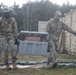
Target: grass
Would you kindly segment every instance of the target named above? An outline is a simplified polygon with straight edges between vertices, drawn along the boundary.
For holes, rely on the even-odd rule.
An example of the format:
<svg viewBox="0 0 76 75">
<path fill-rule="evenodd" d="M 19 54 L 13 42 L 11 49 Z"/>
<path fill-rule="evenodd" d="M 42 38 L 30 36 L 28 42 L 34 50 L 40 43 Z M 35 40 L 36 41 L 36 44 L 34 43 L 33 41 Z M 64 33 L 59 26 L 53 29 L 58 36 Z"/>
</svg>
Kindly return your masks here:
<svg viewBox="0 0 76 75">
<path fill-rule="evenodd" d="M 65 68 L 61 68 L 49 69 L 34 69 L 30 68 L 26 69 L 22 69 L 20 70 L 21 69 L 17 70 L 13 70 L 9 71 L 5 70 L 0 70 L 0 75 L 76 75 L 76 68 L 71 68 L 63 67 Z"/>
<path fill-rule="evenodd" d="M 59 68 L 61 67 L 58 67 L 54 68 L 45 69 L 41 68 L 37 69 L 32 68 L 34 69 L 30 68 L 25 69 L 11 70 L 10 71 L 4 70 L 0 70 L 0 75 L 76 75 L 76 67 L 63 67 Z M 38 61 L 47 60 L 48 54 L 45 56 L 37 56 L 23 55 L 18 55 L 17 58 L 18 56 L 18 61 Z M 68 60 L 66 59 L 71 60 L 72 60 L 76 59 L 76 56 L 64 54 L 56 54 L 58 60 Z"/>
<path fill-rule="evenodd" d="M 18 59 L 21 61 L 38 61 L 47 60 L 47 59 L 49 55 L 49 54 L 48 52 L 46 56 L 38 56 L 26 55 L 18 55 Z M 57 60 L 75 60 L 76 58 L 76 56 L 67 54 L 60 54 L 56 53 Z"/>
</svg>

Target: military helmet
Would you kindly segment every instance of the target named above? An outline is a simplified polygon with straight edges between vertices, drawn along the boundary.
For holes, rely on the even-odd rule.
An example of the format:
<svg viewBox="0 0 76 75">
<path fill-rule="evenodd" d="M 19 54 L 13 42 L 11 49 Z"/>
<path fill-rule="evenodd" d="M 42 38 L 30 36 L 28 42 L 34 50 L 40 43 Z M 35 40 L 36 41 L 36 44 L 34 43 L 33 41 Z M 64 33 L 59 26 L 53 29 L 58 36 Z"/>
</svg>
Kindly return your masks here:
<svg viewBox="0 0 76 75">
<path fill-rule="evenodd" d="M 2 12 L 10 12 L 10 9 L 8 7 L 4 7 L 3 9 L 2 7 Z"/>
<path fill-rule="evenodd" d="M 63 14 L 59 11 L 57 11 L 56 10 L 55 15 L 61 16 Z"/>
<path fill-rule="evenodd" d="M 2 10 L 2 12 L 14 12 L 12 8 L 7 7 L 3 7 Z"/>
</svg>

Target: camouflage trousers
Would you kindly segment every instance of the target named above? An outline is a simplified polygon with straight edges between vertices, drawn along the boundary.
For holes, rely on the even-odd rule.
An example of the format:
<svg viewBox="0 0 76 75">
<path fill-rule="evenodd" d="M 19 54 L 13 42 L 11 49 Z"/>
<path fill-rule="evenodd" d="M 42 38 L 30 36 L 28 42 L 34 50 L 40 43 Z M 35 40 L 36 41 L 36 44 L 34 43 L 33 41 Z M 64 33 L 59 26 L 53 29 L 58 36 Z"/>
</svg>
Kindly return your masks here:
<svg viewBox="0 0 76 75">
<path fill-rule="evenodd" d="M 58 41 L 53 39 L 49 39 L 48 45 L 49 43 L 49 49 L 50 53 L 48 59 L 47 65 L 49 65 L 51 63 L 55 63 L 56 59 L 56 54 L 55 54 L 57 50 L 58 42 Z"/>
<path fill-rule="evenodd" d="M 15 38 L 12 36 L 7 37 L 5 36 L 1 36 L 2 47 L 2 51 L 3 57 L 4 62 L 8 62 L 8 56 L 10 52 L 11 54 L 12 61 L 14 59 L 16 59 L 17 51 L 15 47 Z"/>
</svg>

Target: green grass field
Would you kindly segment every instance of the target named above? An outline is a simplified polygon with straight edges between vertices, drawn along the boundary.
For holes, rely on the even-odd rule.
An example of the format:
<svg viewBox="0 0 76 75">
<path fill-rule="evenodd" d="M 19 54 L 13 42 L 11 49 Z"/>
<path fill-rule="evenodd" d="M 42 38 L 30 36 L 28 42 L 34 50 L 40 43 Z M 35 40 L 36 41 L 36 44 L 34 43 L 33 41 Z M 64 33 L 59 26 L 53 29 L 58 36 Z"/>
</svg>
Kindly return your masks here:
<svg viewBox="0 0 76 75">
<path fill-rule="evenodd" d="M 1 70 L 0 71 L 0 75 L 76 75 L 76 67 L 63 67 L 59 68 L 61 67 L 57 67 L 55 68 L 51 68 L 45 69 L 41 68 L 37 69 L 31 68 L 24 69 L 12 70 L 8 71 L 3 69 Z M 16 56 L 18 57 L 18 61 L 38 61 L 38 62 L 43 60 L 47 60 L 48 54 L 45 56 L 36 56 L 24 55 L 20 55 Z M 57 56 L 57 60 L 72 60 L 76 59 L 76 56 L 64 54 L 56 54 Z"/>
</svg>

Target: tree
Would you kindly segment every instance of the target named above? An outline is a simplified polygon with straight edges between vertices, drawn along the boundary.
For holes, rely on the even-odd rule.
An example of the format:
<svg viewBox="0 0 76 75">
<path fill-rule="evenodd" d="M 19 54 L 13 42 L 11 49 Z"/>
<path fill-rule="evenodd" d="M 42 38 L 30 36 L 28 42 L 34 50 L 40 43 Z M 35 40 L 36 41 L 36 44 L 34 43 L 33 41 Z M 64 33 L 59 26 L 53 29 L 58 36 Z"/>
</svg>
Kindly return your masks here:
<svg viewBox="0 0 76 75">
<path fill-rule="evenodd" d="M 64 2 L 62 6 L 58 5 L 53 3 L 48 0 L 42 0 L 40 1 L 32 1 L 34 2 L 29 1 L 29 2 L 25 4 L 24 3 L 22 7 L 18 7 L 20 6 L 16 4 L 16 3 L 15 1 L 13 6 L 11 6 L 14 10 L 16 14 L 17 15 L 13 15 L 16 19 L 17 20 L 18 28 L 19 31 L 22 30 L 37 31 L 38 29 L 38 21 L 47 21 L 54 16 L 55 11 L 60 10 L 62 13 L 64 17 L 64 13 L 66 13 L 70 11 L 71 9 L 75 9 L 76 7 L 76 5 L 72 6 L 74 5 L 72 5 L 68 2 L 65 4 Z M 0 17 L 2 13 L 1 12 L 1 7 L 4 7 L 6 5 L 0 4 Z"/>
</svg>

